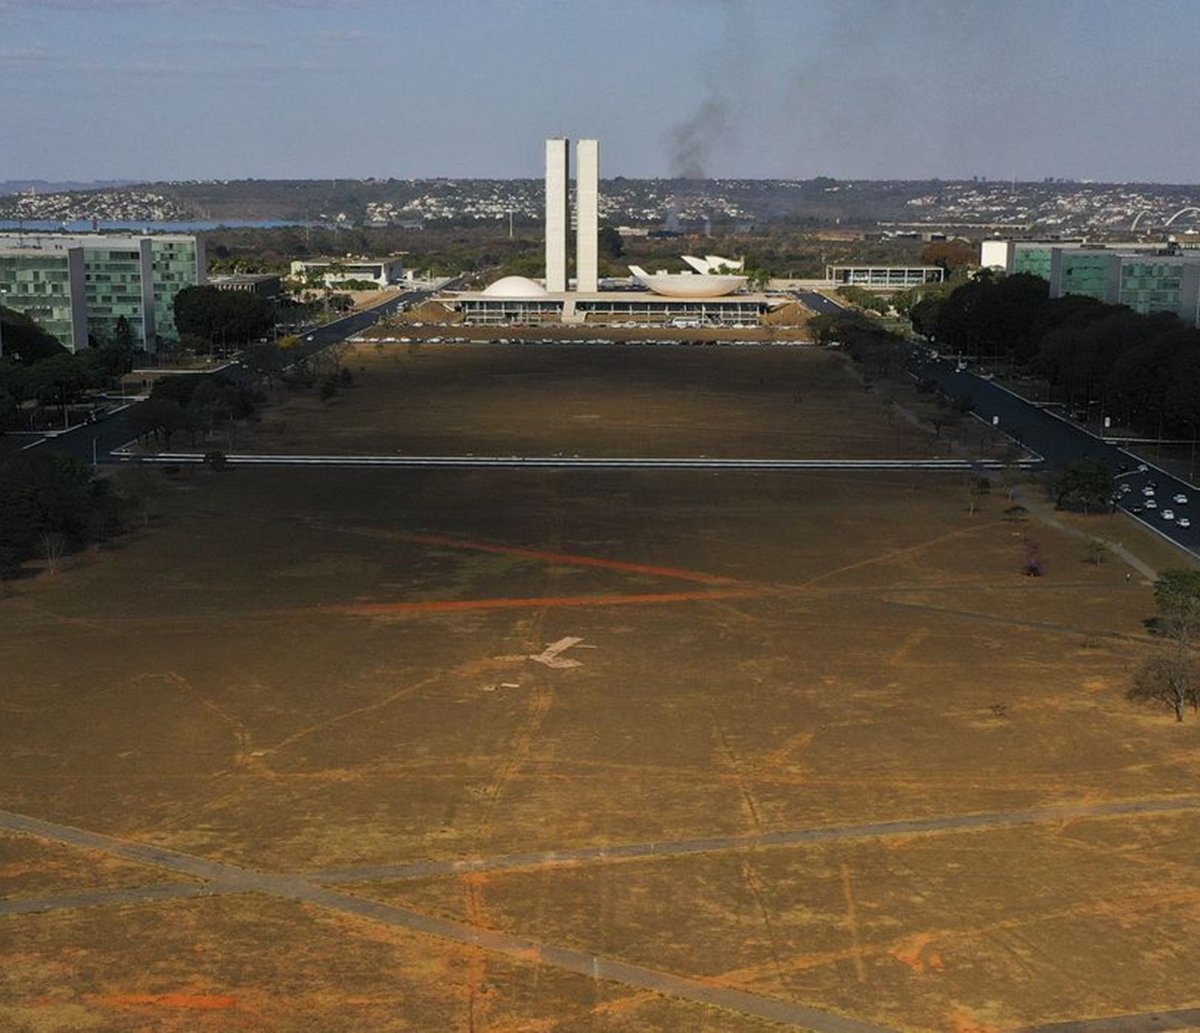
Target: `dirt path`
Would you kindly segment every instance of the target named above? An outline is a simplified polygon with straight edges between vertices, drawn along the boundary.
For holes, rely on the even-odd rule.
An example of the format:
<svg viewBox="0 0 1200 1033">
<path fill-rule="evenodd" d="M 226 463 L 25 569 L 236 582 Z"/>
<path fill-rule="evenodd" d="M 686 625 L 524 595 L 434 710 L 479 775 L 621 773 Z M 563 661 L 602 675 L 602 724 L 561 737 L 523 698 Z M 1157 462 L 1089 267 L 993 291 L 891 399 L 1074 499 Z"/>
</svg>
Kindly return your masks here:
<svg viewBox="0 0 1200 1033">
<path fill-rule="evenodd" d="M 1029 491 L 1018 488 L 1014 494 L 1014 500 L 1018 502 L 1039 522 L 1080 541 L 1089 542 L 1097 537 L 1086 534 L 1056 517 L 1051 507 L 1045 501 L 1033 497 Z M 1159 575 L 1151 566 L 1138 558 L 1120 543 L 1101 538 L 1107 548 L 1115 555 L 1149 581 L 1156 581 Z"/>
<path fill-rule="evenodd" d="M 0 902 L 0 917 L 82 907 L 143 903 L 205 895 L 253 893 L 305 903 L 371 922 L 403 928 L 508 956 L 589 976 L 822 1033 L 887 1033 L 884 1027 L 759 994 L 721 987 L 683 976 L 425 914 L 410 909 L 341 892 L 332 886 L 381 880 L 505 870 L 584 862 L 603 862 L 780 847 L 807 843 L 967 831 L 1095 818 L 1200 810 L 1200 795 L 1153 799 L 1125 800 L 804 829 L 757 834 L 558 851 L 299 874 L 270 873 L 214 861 L 181 852 L 91 832 L 0 810 L 0 828 L 92 850 L 203 880 L 195 885 L 150 884 L 138 887 Z M 1021 1033 L 1079 1033 L 1103 1029 L 1123 1033 L 1149 1028 L 1178 1029 L 1184 1026 L 1155 1024 L 1161 1019 L 1182 1024 L 1200 1013 L 1188 1011 L 1116 1018 L 1101 1026 L 1094 1020 L 1029 1028 Z"/>
</svg>

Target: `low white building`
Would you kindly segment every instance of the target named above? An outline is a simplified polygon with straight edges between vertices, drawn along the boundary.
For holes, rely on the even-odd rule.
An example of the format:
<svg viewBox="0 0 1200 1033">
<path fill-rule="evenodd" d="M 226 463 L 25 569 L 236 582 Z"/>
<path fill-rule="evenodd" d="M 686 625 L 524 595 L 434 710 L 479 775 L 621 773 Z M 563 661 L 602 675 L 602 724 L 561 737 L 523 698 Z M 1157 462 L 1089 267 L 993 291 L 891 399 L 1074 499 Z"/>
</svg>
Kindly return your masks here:
<svg viewBox="0 0 1200 1033">
<path fill-rule="evenodd" d="M 399 283 L 404 280 L 405 272 L 402 258 L 393 256 L 379 259 L 365 258 L 328 259 L 305 261 L 293 261 L 290 266 L 291 278 L 310 281 L 320 277 L 322 286 L 334 288 L 353 282 L 371 281 L 381 288 Z"/>
</svg>

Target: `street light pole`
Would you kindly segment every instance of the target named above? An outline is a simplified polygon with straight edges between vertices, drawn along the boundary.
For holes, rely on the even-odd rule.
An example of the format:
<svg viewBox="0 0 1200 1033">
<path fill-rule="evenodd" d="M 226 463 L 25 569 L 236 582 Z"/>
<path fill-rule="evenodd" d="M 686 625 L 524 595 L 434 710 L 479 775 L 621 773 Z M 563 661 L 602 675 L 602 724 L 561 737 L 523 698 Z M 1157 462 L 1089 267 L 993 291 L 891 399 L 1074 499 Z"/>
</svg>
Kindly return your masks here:
<svg viewBox="0 0 1200 1033">
<path fill-rule="evenodd" d="M 4 355 L 3 346 L 3 340 L 2 315 L 0 315 L 0 359 L 2 359 Z M 4 289 L 0 289 L 0 308 L 2 308 L 8 292 Z"/>
</svg>

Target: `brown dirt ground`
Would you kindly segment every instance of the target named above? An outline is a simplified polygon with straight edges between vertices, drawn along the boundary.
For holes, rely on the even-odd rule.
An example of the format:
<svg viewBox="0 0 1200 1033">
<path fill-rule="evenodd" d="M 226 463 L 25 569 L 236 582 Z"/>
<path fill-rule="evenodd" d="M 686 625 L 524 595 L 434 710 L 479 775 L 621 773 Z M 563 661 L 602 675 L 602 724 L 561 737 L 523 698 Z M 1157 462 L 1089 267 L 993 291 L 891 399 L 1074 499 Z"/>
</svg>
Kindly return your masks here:
<svg viewBox="0 0 1200 1033">
<path fill-rule="evenodd" d="M 1154 609 L 1149 587 L 1114 558 L 1092 565 L 1080 541 L 1055 528 L 1006 520 L 1000 492 L 969 516 L 962 480 L 938 475 L 238 470 L 163 478 L 151 527 L 55 576 L 22 582 L 0 604 L 5 631 L 0 668 L 0 808 L 267 870 L 298 871 L 681 839 L 1195 792 L 1200 769 L 1196 727 L 1124 701 L 1131 669 L 1151 646 L 1140 623 Z M 1178 813 L 432 878 L 348 887 L 359 894 L 912 1030 L 998 1030 L 1051 1020 L 1189 1006 L 1200 961 L 1195 813 Z M 222 897 L 0 918 L 0 1027 L 16 1029 L 766 1030 L 766 1023 L 271 899 Z M 542 366 L 499 377 L 487 352 L 449 350 L 416 396 L 403 397 L 410 366 L 382 355 L 336 405 L 261 430 L 290 452 L 333 438 L 332 452 L 374 440 L 408 444 L 415 432 L 452 451 L 484 451 L 507 432 L 479 403 L 504 408 L 541 453 L 561 449 L 559 392 L 529 390 Z M 698 438 L 743 452 L 783 436 L 827 454 L 922 441 L 817 352 L 804 405 L 758 403 L 758 358 L 715 360 L 691 392 L 653 351 L 628 361 L 630 382 L 663 383 L 682 427 L 688 410 Z M 8 836 L 19 855 L 2 892 L 17 898 L 127 879 L 103 864 L 65 871 L 66 851 Z M 553 367 L 548 379 L 576 391 L 581 412 L 615 412 L 610 378 Z M 582 447 L 641 448 L 653 418 L 574 438 Z M 565 636 L 581 636 L 580 667 L 558 671 L 524 659 Z M 1105 524 L 1159 568 L 1172 558 L 1130 525 Z M 1049 573 L 1033 580 L 1019 573 L 1028 539 L 1037 540 Z"/>
<path fill-rule="evenodd" d="M 947 445 L 899 416 L 889 405 L 894 400 L 925 413 L 932 403 L 908 387 L 865 392 L 844 355 L 810 348 L 748 349 L 703 347 L 422 345 L 414 346 L 359 346 L 348 363 L 359 382 L 343 395 L 326 404 L 309 395 L 294 395 L 266 412 L 260 433 L 236 440 L 238 450 L 480 455 L 547 454 L 785 458 L 903 458 L 947 455 Z M 318 416 L 331 409 L 334 418 Z"/>
</svg>

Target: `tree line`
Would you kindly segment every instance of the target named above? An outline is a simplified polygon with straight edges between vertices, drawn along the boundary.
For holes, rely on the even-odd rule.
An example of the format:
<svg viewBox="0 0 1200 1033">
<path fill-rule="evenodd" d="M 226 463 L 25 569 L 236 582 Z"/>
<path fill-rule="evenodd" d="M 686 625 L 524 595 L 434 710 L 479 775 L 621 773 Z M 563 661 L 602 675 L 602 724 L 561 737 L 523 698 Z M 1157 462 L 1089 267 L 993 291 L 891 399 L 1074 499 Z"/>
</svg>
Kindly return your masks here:
<svg viewBox="0 0 1200 1033">
<path fill-rule="evenodd" d="M 69 352 L 53 337 L 21 314 L 2 310 L 4 355 L 0 362 L 0 432 L 20 426 L 25 418 L 25 407 L 31 402 L 44 408 L 58 407 L 64 416 L 68 407 L 81 401 L 88 390 L 112 385 L 119 376 L 131 369 L 134 355 L 133 349 L 112 344 L 75 353 Z"/>
<path fill-rule="evenodd" d="M 25 561 L 41 554 L 52 573 L 59 556 L 92 542 L 103 541 L 122 528 L 123 501 L 110 491 L 110 481 L 94 478 L 87 467 L 60 453 L 47 449 L 33 449 L 20 452 L 0 462 L 0 578 L 14 577 Z"/>
<path fill-rule="evenodd" d="M 1055 397 L 1073 410 L 1092 406 L 1142 433 L 1194 438 L 1200 431 L 1200 329 L 1186 326 L 1172 313 L 1140 315 L 1125 307 L 1074 294 L 1051 300 L 1047 280 L 1025 273 L 1000 277 L 985 273 L 947 293 L 928 295 L 912 307 L 910 317 L 915 330 L 947 350 L 1011 364 L 1016 369 L 1046 378 Z"/>
</svg>

